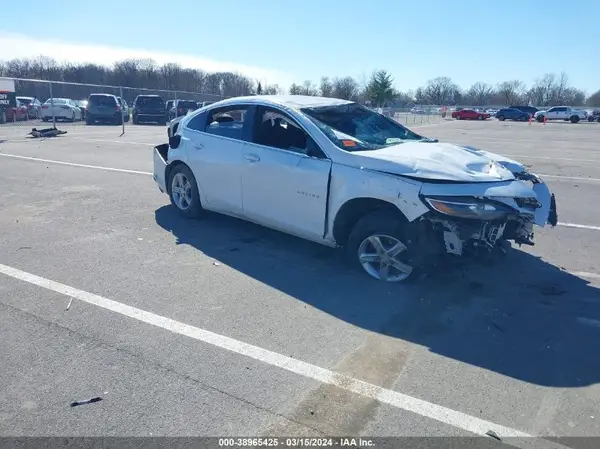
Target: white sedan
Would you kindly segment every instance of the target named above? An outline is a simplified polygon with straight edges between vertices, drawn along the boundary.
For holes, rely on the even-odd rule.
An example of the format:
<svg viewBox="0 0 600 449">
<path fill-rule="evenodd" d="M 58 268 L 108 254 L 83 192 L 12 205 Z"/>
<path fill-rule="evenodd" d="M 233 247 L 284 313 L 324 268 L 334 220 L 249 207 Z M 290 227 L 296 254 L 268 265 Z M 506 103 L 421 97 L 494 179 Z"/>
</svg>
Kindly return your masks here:
<svg viewBox="0 0 600 449">
<path fill-rule="evenodd" d="M 307 96 L 251 96 L 223 100 L 183 117 L 169 143 L 155 146 L 153 178 L 161 191 L 169 195 L 174 208 L 185 217 L 200 216 L 206 209 L 247 220 L 331 247 L 345 247 L 350 262 L 378 281 L 400 282 L 440 261 L 503 248 L 504 242 L 510 240 L 520 244 L 533 244 L 533 226 L 557 225 L 556 201 L 546 185 L 520 163 L 479 149 L 440 142 L 414 133 L 393 120 L 354 102 L 336 99 Z"/>
<path fill-rule="evenodd" d="M 82 120 L 82 112 L 78 105 L 72 99 L 58 98 L 52 98 L 54 99 L 49 99 L 41 106 L 41 117 L 44 122 L 52 121 L 53 117 L 57 120 L 66 120 L 71 121 Z"/>
</svg>

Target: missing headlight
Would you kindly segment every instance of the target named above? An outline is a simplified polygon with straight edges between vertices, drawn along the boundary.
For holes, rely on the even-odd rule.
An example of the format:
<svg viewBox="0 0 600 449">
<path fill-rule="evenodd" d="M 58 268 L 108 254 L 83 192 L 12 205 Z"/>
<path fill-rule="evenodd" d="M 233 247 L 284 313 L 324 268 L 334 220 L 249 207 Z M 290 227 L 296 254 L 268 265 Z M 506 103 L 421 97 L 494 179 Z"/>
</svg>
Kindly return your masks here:
<svg viewBox="0 0 600 449">
<path fill-rule="evenodd" d="M 516 198 L 514 199 L 517 205 L 522 208 L 536 209 L 542 207 L 541 203 L 535 198 L 531 197 L 527 198 Z"/>
</svg>

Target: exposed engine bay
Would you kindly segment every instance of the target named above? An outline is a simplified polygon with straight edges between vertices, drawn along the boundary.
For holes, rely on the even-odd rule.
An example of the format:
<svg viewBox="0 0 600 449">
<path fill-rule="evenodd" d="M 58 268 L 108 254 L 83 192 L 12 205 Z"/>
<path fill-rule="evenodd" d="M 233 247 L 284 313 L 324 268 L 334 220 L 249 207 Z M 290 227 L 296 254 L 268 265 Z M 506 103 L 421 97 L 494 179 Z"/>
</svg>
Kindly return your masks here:
<svg viewBox="0 0 600 449">
<path fill-rule="evenodd" d="M 556 227 L 558 220 L 555 197 L 536 175 L 524 172 L 514 174 L 515 179 L 510 186 L 502 186 L 495 193 L 483 196 L 475 195 L 465 195 L 461 189 L 456 189 L 458 196 L 447 196 L 438 189 L 422 189 L 427 193 L 420 198 L 429 206 L 430 211 L 411 223 L 412 233 L 410 244 L 418 246 L 416 254 L 420 254 L 418 264 L 427 264 L 427 259 L 443 256 L 458 256 L 462 259 L 489 253 L 497 249 L 504 251 L 504 242 L 512 241 L 519 245 L 534 245 L 534 225 L 543 226 L 547 224 Z M 504 197 L 504 191 L 514 193 L 518 191 L 518 196 Z M 486 187 L 486 193 L 491 193 L 494 188 Z M 450 187 L 446 183 L 447 190 L 456 190 Z"/>
</svg>

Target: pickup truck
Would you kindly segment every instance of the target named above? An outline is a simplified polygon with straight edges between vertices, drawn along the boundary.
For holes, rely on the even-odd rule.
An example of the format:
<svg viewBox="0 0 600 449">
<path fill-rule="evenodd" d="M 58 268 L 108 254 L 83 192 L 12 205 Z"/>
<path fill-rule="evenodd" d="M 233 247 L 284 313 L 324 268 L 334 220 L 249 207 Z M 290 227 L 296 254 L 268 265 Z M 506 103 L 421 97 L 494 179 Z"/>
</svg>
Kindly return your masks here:
<svg viewBox="0 0 600 449">
<path fill-rule="evenodd" d="M 175 210 L 185 217 L 199 217 L 207 210 L 230 215 L 331 247 L 343 247 L 349 262 L 377 281 L 402 282 L 442 260 L 451 261 L 495 251 L 502 254 L 506 241 L 533 246 L 533 226 L 557 225 L 556 200 L 545 183 L 521 164 L 508 158 L 472 147 L 441 142 L 415 133 L 392 119 L 351 101 L 308 96 L 276 96 L 260 95 L 224 100 L 182 116 L 175 131 L 169 133 L 169 142 L 155 146 L 153 178 L 160 191 L 168 195 Z"/>
<path fill-rule="evenodd" d="M 544 110 L 536 112 L 534 118 L 539 122 L 554 120 L 570 121 L 572 123 L 577 123 L 581 120 L 586 120 L 587 118 L 585 111 L 565 106 L 556 106 L 544 111 Z"/>
</svg>

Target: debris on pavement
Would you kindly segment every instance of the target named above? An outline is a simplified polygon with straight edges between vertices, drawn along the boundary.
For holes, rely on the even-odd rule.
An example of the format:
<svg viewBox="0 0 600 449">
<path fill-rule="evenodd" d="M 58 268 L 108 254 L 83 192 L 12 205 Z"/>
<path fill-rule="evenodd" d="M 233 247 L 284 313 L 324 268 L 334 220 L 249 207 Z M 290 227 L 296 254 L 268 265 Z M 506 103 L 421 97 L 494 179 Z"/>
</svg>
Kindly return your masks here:
<svg viewBox="0 0 600 449">
<path fill-rule="evenodd" d="M 27 135 L 30 135 L 35 138 L 55 137 L 59 135 L 62 135 L 67 133 L 67 131 L 60 130 L 56 128 L 48 128 L 39 130 L 35 128 L 33 128 L 31 132 Z"/>
<path fill-rule="evenodd" d="M 499 437 L 497 433 L 492 430 L 488 430 L 485 434 L 499 441 L 502 441 L 500 437 Z"/>
<path fill-rule="evenodd" d="M 87 404 L 93 403 L 97 402 L 102 401 L 102 397 L 95 397 L 85 400 L 78 401 L 74 401 L 70 403 L 70 407 L 74 407 Z"/>
<path fill-rule="evenodd" d="M 73 301 L 73 297 L 71 297 L 68 304 L 66 308 L 66 310 L 67 312 L 70 308 Z"/>
<path fill-rule="evenodd" d="M 216 261 L 214 261 L 213 264 L 215 266 L 220 266 L 220 263 Z"/>
</svg>

